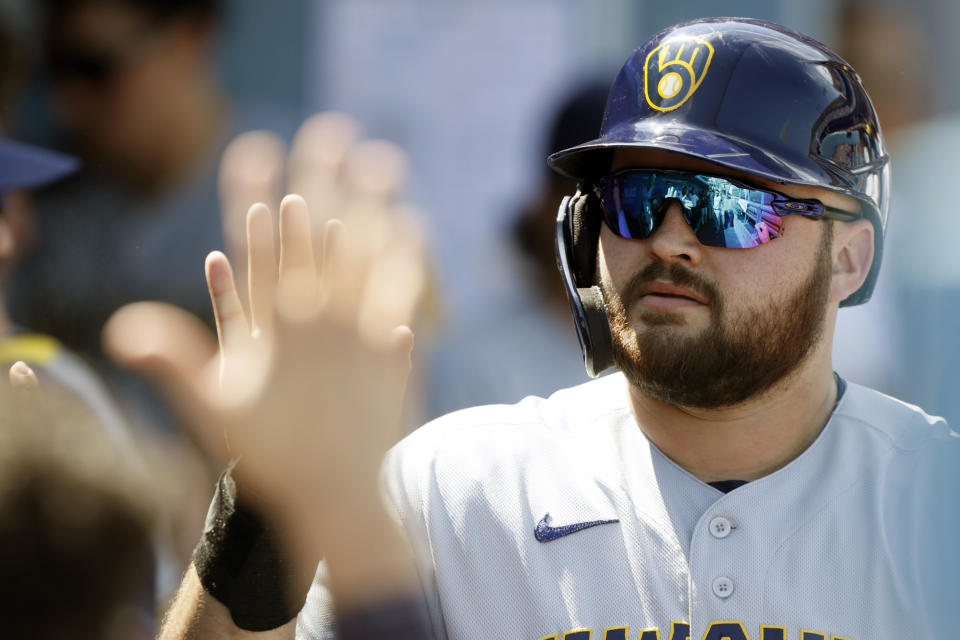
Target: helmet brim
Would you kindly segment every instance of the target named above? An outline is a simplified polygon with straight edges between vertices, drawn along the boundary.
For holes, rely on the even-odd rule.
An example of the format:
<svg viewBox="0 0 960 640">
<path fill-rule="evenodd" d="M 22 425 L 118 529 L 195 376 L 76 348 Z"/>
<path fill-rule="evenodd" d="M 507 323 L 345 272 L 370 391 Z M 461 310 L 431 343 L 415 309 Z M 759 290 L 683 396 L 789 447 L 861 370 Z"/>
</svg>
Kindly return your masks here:
<svg viewBox="0 0 960 640">
<path fill-rule="evenodd" d="M 775 182 L 824 186 L 836 179 L 807 156 L 787 158 L 780 148 L 776 154 L 741 140 L 713 131 L 688 126 L 679 122 L 670 124 L 661 122 L 643 121 L 628 126 L 628 131 L 613 130 L 599 138 L 552 154 L 547 160 L 550 167 L 562 175 L 581 180 L 598 177 L 610 172 L 614 149 L 635 149 L 668 152 L 710 162 L 722 167 L 739 171 Z M 838 185 L 837 191 L 846 191 Z"/>
</svg>

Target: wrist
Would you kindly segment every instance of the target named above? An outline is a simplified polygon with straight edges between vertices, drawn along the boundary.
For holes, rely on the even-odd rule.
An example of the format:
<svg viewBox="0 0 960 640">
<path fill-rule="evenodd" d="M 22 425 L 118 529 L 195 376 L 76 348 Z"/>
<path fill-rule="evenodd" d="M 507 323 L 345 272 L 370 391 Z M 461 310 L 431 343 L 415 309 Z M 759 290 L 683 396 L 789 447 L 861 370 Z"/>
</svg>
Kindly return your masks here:
<svg viewBox="0 0 960 640">
<path fill-rule="evenodd" d="M 262 517 L 260 508 L 251 508 L 231 475 L 232 463 L 219 480 L 201 539 L 194 552 L 193 563 L 204 589 L 228 609 L 235 624 L 244 630 L 263 631 L 281 626 L 294 618 L 304 603 L 316 566 L 316 559 L 310 567 L 292 560 L 304 558 L 291 555 L 280 537 L 272 519 Z"/>
</svg>

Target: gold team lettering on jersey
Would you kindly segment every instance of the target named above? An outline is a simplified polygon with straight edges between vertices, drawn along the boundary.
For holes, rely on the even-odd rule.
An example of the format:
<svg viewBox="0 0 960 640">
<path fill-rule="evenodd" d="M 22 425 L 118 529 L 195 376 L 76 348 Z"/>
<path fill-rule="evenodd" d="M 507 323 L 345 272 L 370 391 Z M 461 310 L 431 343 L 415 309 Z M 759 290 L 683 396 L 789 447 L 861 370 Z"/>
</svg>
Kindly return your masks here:
<svg viewBox="0 0 960 640">
<path fill-rule="evenodd" d="M 788 636 L 787 626 L 760 625 L 758 640 L 853 640 L 852 638 L 805 629 L 800 629 L 797 635 Z M 741 621 L 717 621 L 710 624 L 703 636 L 702 640 L 752 640 Z M 670 625 L 669 635 L 661 636 L 660 628 L 645 628 L 635 632 L 637 640 L 690 640 L 690 624 L 685 622 L 675 621 Z M 593 640 L 594 629 L 578 628 L 563 633 L 543 636 L 538 640 Z M 633 640 L 628 626 L 606 628 L 599 632 L 595 640 Z"/>
</svg>

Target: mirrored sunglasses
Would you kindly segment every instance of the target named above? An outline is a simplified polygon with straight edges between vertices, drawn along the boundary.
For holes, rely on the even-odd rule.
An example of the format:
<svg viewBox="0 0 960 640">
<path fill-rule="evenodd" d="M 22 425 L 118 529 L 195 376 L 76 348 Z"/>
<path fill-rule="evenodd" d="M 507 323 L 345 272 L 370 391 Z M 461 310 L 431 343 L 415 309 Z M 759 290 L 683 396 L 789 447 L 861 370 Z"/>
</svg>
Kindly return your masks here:
<svg viewBox="0 0 960 640">
<path fill-rule="evenodd" d="M 609 229 L 619 237 L 630 239 L 646 239 L 657 229 L 666 214 L 670 200 L 677 200 L 682 207 L 684 217 L 701 244 L 713 247 L 736 248 L 753 248 L 783 235 L 784 216 L 799 215 L 810 218 L 827 218 L 848 221 L 861 217 L 857 214 L 827 207 L 818 200 L 791 198 L 781 193 L 751 186 L 731 179 L 690 172 L 662 170 L 626 170 L 597 179 L 593 189 L 601 203 L 604 220 Z"/>
</svg>

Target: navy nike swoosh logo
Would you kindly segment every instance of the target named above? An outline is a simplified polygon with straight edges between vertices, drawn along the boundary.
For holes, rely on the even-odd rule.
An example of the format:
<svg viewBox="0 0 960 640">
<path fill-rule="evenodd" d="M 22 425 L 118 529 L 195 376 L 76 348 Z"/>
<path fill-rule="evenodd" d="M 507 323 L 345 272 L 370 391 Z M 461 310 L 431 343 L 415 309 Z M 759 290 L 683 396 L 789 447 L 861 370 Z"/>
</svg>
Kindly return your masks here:
<svg viewBox="0 0 960 640">
<path fill-rule="evenodd" d="M 590 521 L 555 527 L 549 525 L 551 518 L 548 512 L 538 523 L 534 531 L 536 540 L 543 543 L 547 542 L 590 528 L 601 525 L 620 522 L 618 519 Z"/>
</svg>

